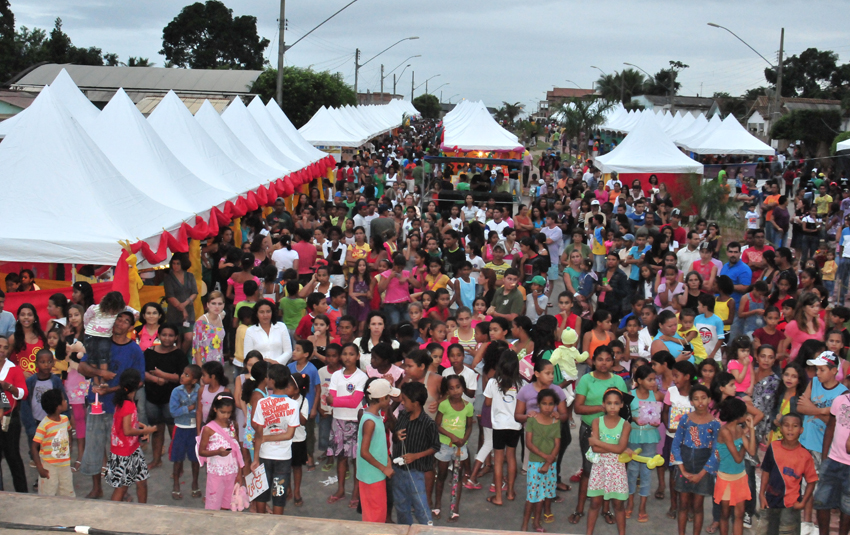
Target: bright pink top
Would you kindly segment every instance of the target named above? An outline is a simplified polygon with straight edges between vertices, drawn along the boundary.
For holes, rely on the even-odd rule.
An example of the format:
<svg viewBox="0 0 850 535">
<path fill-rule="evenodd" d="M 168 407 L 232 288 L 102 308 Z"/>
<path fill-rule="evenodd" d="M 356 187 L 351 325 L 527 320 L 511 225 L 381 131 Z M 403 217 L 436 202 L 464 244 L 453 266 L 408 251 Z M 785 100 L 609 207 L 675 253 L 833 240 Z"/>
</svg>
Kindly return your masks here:
<svg viewBox="0 0 850 535">
<path fill-rule="evenodd" d="M 396 274 L 391 270 L 386 270 L 379 275 L 384 278 L 389 279 L 389 283 L 386 290 L 384 302 L 389 304 L 392 303 L 402 303 L 410 301 L 410 296 L 409 283 L 406 281 L 401 283 L 394 275 Z M 406 270 L 402 270 L 402 276 L 406 278 L 411 276 L 410 271 Z"/>
<path fill-rule="evenodd" d="M 312 273 L 314 264 L 316 263 L 317 253 L 316 247 L 308 241 L 299 241 L 291 246 L 292 250 L 297 252 L 299 257 L 299 266 L 298 271 L 299 275 L 310 274 Z"/>
<path fill-rule="evenodd" d="M 789 353 L 790 357 L 790 361 L 796 359 L 797 355 L 802 344 L 808 340 L 818 340 L 822 341 L 824 339 L 825 325 L 822 320 L 818 322 L 820 326 L 818 331 L 813 334 L 809 334 L 800 330 L 795 319 L 786 324 L 785 333 L 791 340 L 791 345 Z M 802 363 L 805 367 L 805 363 Z"/>
</svg>

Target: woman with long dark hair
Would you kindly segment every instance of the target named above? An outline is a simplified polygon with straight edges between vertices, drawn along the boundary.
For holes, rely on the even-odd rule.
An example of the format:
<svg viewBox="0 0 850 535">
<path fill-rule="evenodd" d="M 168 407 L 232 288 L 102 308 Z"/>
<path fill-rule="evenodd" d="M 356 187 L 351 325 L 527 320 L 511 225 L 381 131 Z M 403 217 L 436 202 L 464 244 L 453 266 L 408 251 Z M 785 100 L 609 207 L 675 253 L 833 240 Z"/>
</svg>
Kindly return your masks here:
<svg viewBox="0 0 850 535">
<path fill-rule="evenodd" d="M 165 276 L 163 283 L 166 301 L 169 305 L 166 311 L 166 322 L 173 323 L 181 327 L 181 340 L 179 344 L 184 353 L 188 352 L 192 342 L 193 328 L 195 321 L 194 301 L 198 294 L 198 288 L 194 275 L 188 271 L 192 267 L 187 253 L 175 253 L 172 257 L 169 271 Z"/>
<path fill-rule="evenodd" d="M 36 373 L 36 356 L 39 350 L 47 347 L 47 339 L 42 327 L 35 307 L 29 303 L 22 303 L 16 312 L 17 320 L 14 333 L 10 340 L 11 347 L 10 360 L 20 367 L 26 378 Z"/>
</svg>

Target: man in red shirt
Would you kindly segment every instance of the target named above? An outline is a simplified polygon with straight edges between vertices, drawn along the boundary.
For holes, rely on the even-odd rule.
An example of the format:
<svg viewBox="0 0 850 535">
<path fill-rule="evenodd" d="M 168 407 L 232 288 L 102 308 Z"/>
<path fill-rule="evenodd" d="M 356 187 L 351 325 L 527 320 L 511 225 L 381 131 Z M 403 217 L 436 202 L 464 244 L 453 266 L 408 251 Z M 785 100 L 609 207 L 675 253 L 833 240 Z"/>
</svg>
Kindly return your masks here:
<svg viewBox="0 0 850 535">
<path fill-rule="evenodd" d="M 316 262 L 317 254 L 316 246 L 311 243 L 311 232 L 306 229 L 295 229 L 294 234 L 297 239 L 296 243 L 292 245 L 292 249 L 298 253 L 299 261 L 298 273 L 299 277 L 299 282 L 303 285 L 308 284 L 312 278 L 314 266 Z"/>
<path fill-rule="evenodd" d="M 771 245 L 765 245 L 765 233 L 763 229 L 753 229 L 753 244 L 745 250 L 742 254 L 741 260 L 751 268 L 752 272 L 752 282 L 758 281 L 767 265 L 763 257 L 764 252 L 769 251 L 775 251 Z"/>
<path fill-rule="evenodd" d="M 11 471 L 15 492 L 28 493 L 25 468 L 20 453 L 20 441 L 21 427 L 20 410 L 15 410 L 18 403 L 28 395 L 24 376 L 22 370 L 8 359 L 10 352 L 10 342 L 7 338 L 0 336 L 0 412 L 4 424 L 0 428 L 0 455 L 5 457 Z"/>
</svg>

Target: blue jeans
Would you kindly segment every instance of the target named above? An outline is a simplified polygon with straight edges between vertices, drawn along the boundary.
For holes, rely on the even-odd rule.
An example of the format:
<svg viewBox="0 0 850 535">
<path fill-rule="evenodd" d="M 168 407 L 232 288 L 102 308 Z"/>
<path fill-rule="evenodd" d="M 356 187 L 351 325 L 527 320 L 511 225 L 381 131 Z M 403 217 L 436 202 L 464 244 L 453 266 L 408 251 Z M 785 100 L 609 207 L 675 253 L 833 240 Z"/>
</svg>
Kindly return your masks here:
<svg viewBox="0 0 850 535">
<path fill-rule="evenodd" d="M 427 525 L 431 520 L 431 512 L 428 506 L 428 500 L 425 487 L 424 473 L 417 470 L 408 470 L 407 466 L 401 466 L 393 465 L 394 473 L 392 489 L 394 505 L 397 513 L 397 524 L 402 525 L 413 525 L 413 516 L 418 524 Z"/>
<path fill-rule="evenodd" d="M 318 445 L 318 449 L 323 455 L 326 454 L 328 448 L 333 418 L 332 416 L 318 416 L 318 435 L 317 439 Z"/>
<path fill-rule="evenodd" d="M 804 234 L 802 237 L 802 242 L 801 265 L 805 264 L 806 260 L 811 257 L 814 257 L 818 246 L 820 241 L 818 235 L 810 235 Z"/>
<path fill-rule="evenodd" d="M 386 315 L 389 325 L 398 325 L 409 320 L 408 311 L 407 313 L 409 302 L 403 302 L 401 303 L 384 303 L 382 306 L 382 312 Z"/>
<path fill-rule="evenodd" d="M 651 490 L 651 472 L 646 463 L 636 461 L 632 461 L 627 464 L 628 483 L 630 496 L 636 493 L 638 476 L 640 476 L 640 497 L 649 497 Z M 652 453 L 656 451 L 657 443 L 629 443 L 628 447 L 633 450 L 640 448 L 642 456 L 653 457 Z"/>
<path fill-rule="evenodd" d="M 843 306 L 846 290 L 849 283 L 850 285 L 850 258 L 841 257 L 838 261 L 838 265 L 836 281 L 838 285 L 838 301 L 836 304 L 839 306 Z"/>
</svg>

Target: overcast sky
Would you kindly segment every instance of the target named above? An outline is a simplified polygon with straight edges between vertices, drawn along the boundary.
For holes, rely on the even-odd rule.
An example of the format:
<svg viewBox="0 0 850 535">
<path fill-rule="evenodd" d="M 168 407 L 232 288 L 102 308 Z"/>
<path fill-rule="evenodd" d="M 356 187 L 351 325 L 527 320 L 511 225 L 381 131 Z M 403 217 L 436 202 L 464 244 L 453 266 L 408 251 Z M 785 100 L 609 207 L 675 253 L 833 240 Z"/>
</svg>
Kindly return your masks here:
<svg viewBox="0 0 850 535">
<path fill-rule="evenodd" d="M 775 64 L 781 26 L 786 27 L 785 55 L 797 54 L 810 47 L 833 50 L 845 61 L 850 57 L 850 13 L 845 2 L 830 0 L 807 2 L 780 0 L 716 1 L 606 0 L 579 3 L 560 0 L 434 0 L 426 1 L 360 0 L 287 52 L 286 64 L 342 73 L 348 83 L 354 82 L 354 49 L 360 47 L 362 63 L 401 38 L 418 35 L 419 40 L 402 42 L 360 70 L 360 90 L 379 91 L 381 62 L 387 72 L 417 53 L 398 83 L 398 92 L 410 98 L 412 70 L 418 85 L 433 76 L 428 88 L 438 96 L 482 100 L 488 105 L 519 101 L 534 107 L 552 86 L 565 87 L 590 87 L 600 74 L 591 64 L 609 73 L 623 68 L 623 62 L 633 63 L 652 73 L 668 65 L 668 60 L 679 60 L 691 66 L 680 75 L 683 95 L 709 95 L 722 90 L 734 95 L 766 83 L 763 76 L 765 62 L 727 32 L 705 25 L 711 21 L 728 27 Z M 63 28 L 76 46 L 96 46 L 119 55 L 123 62 L 130 56 L 147 57 L 161 67 L 165 57 L 160 56 L 162 28 L 189 2 L 185 0 L 11 0 L 17 26 L 51 28 L 56 17 L 63 18 Z M 288 0 L 286 17 L 289 23 L 285 41 L 290 44 L 350 0 Z M 265 55 L 276 66 L 278 2 L 273 0 L 224 0 L 236 15 L 256 15 L 260 35 L 272 41 Z M 385 91 L 392 91 L 392 74 L 385 81 Z"/>
</svg>

